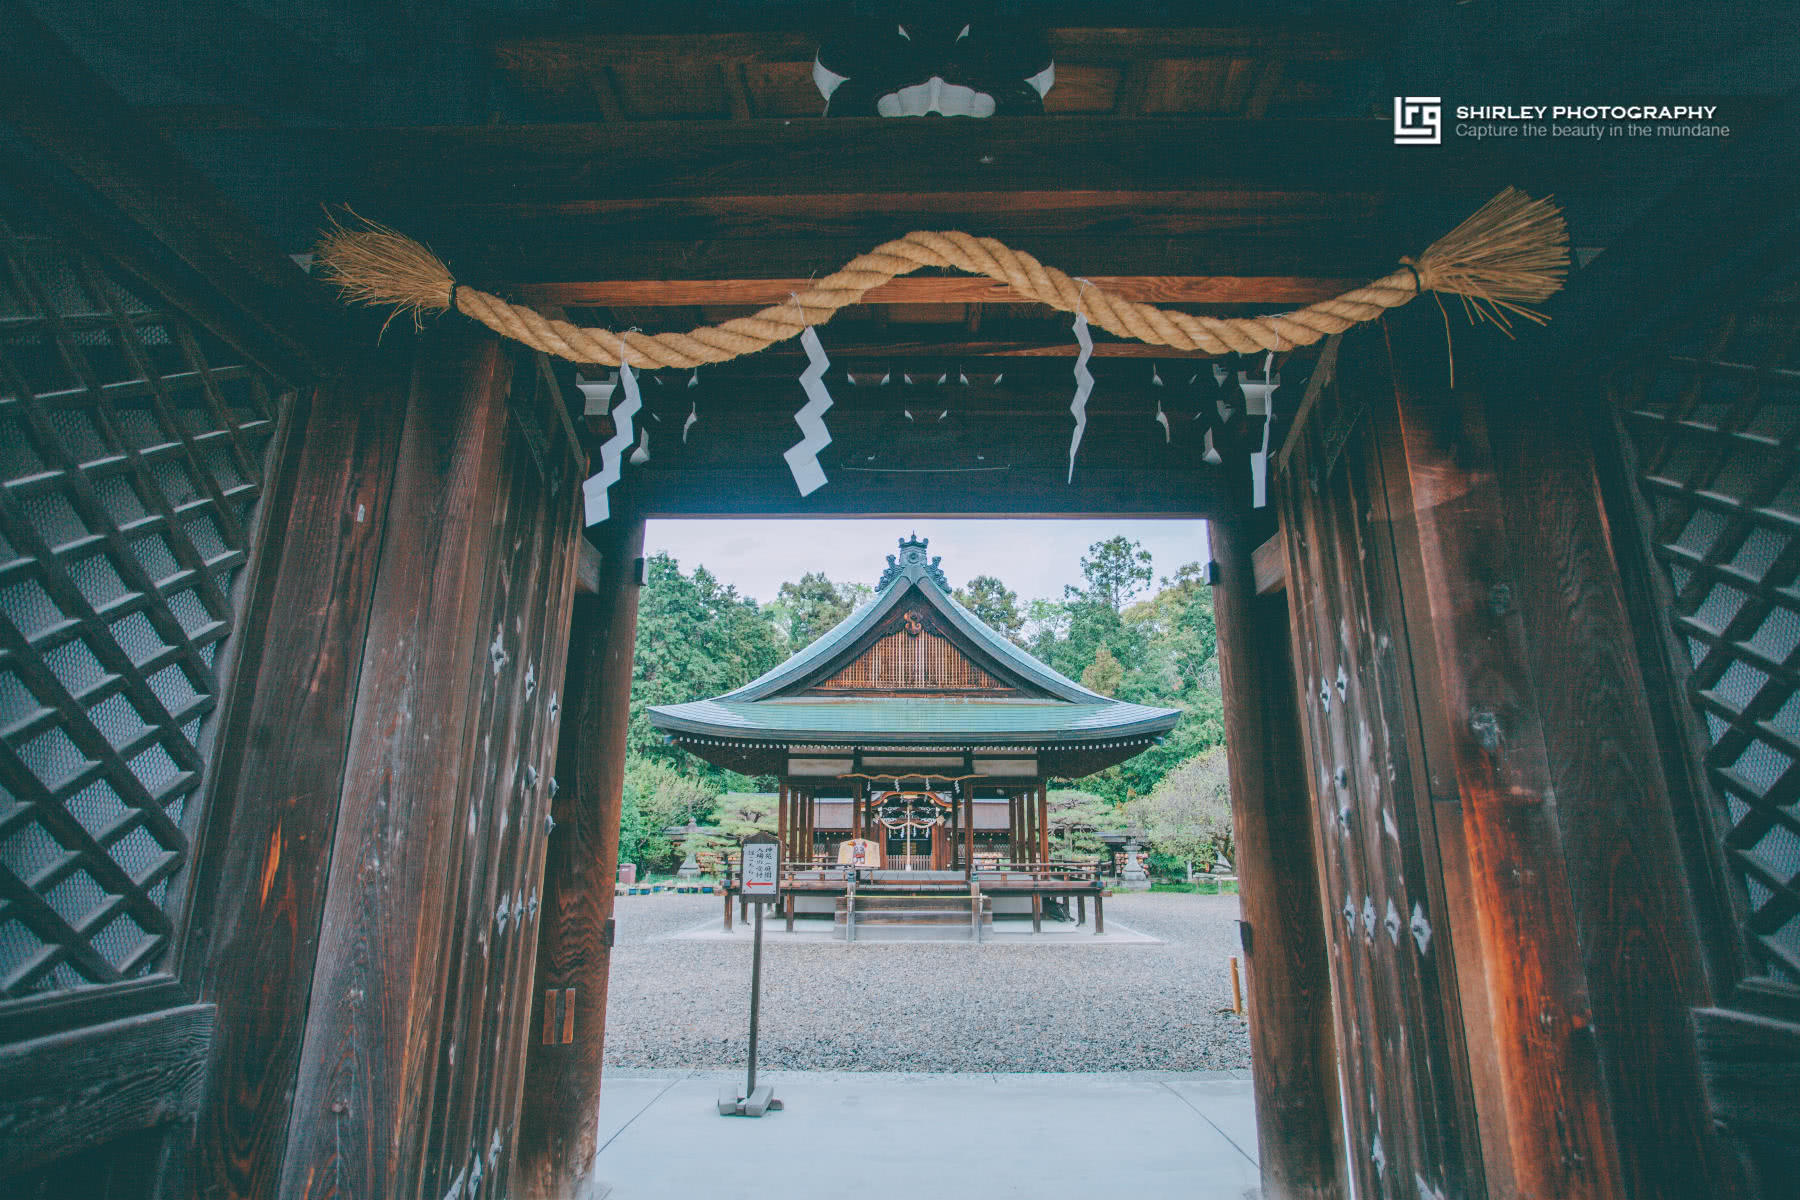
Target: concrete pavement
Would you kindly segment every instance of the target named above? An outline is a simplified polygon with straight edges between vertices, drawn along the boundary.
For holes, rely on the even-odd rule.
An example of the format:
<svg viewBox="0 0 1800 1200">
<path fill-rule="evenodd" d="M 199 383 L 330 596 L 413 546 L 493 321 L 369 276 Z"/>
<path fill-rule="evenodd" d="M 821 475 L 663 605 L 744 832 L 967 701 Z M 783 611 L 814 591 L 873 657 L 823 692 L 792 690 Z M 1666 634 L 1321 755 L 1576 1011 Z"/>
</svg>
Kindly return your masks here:
<svg viewBox="0 0 1800 1200">
<path fill-rule="evenodd" d="M 723 1083 L 743 1083 L 742 1072 L 614 1070 L 605 1072 L 597 1177 L 613 1187 L 609 1200 L 661 1200 L 689 1196 L 717 1200 L 1086 1200 L 1118 1194 L 1182 1196 L 1187 1200 L 1241 1200 L 1258 1195 L 1254 1111 L 1248 1071 L 1049 1074 L 918 1074 L 846 1072 L 759 1072 L 786 1108 L 758 1119 L 720 1117 L 714 1102 Z"/>
</svg>

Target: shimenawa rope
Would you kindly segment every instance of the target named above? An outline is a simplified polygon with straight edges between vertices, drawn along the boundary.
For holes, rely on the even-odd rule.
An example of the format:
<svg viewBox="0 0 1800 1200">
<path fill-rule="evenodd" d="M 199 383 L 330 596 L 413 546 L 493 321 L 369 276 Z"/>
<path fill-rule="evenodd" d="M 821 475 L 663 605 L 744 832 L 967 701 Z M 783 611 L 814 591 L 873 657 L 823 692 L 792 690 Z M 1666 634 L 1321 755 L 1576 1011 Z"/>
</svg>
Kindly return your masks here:
<svg viewBox="0 0 1800 1200">
<path fill-rule="evenodd" d="M 1556 204 L 1509 187 L 1399 270 L 1342 295 L 1282 314 L 1226 318 L 1199 316 L 1120 298 L 995 240 L 957 232 L 914 232 L 873 249 L 781 304 L 715 325 L 659 334 L 580 327 L 454 280 L 445 264 L 417 241 L 359 218 L 356 229 L 335 225 L 321 240 L 316 253 L 347 301 L 392 305 L 415 318 L 452 307 L 498 333 L 544 352 L 577 362 L 640 368 L 690 368 L 752 354 L 821 324 L 880 284 L 923 268 L 950 268 L 1007 283 L 1023 298 L 1079 315 L 1115 335 L 1185 351 L 1249 354 L 1308 345 L 1405 304 L 1426 290 L 1462 297 L 1470 317 L 1510 328 L 1510 316 L 1543 322 L 1531 306 L 1561 288 L 1569 262 L 1566 225 Z"/>
</svg>

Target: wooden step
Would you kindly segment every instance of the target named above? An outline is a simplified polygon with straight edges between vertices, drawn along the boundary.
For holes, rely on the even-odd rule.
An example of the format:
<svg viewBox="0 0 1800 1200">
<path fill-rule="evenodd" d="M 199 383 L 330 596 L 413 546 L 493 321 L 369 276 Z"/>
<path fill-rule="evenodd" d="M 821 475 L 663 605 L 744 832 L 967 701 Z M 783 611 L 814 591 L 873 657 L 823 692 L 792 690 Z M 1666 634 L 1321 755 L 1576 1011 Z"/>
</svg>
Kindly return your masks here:
<svg viewBox="0 0 1800 1200">
<path fill-rule="evenodd" d="M 856 915 L 856 923 L 859 929 L 865 926 L 888 925 L 941 926 L 949 928 L 966 928 L 972 923 L 968 912 L 958 914 L 935 911 L 888 911 L 877 913 L 865 913 L 859 910 Z M 993 914 L 984 910 L 981 918 L 984 925 L 992 926 Z M 834 919 L 834 924 L 841 927 L 845 924 L 844 914 L 838 913 Z"/>
<path fill-rule="evenodd" d="M 993 925 L 992 899 L 984 895 L 972 897 L 966 894 L 958 896 L 902 895 L 870 896 L 859 894 L 855 901 L 855 921 L 857 926 L 917 926 L 968 927 L 972 924 L 971 903 L 978 904 L 981 923 L 985 926 Z M 848 897 L 837 897 L 834 914 L 834 925 L 840 929 L 847 925 Z"/>
<path fill-rule="evenodd" d="M 938 909 L 968 913 L 971 897 L 967 895 L 870 895 L 859 893 L 855 899 L 858 913 L 886 909 Z M 837 902 L 840 909 L 845 905 L 847 898 L 839 897 Z M 988 897 L 982 895 L 981 900 L 984 907 L 988 907 Z"/>
</svg>

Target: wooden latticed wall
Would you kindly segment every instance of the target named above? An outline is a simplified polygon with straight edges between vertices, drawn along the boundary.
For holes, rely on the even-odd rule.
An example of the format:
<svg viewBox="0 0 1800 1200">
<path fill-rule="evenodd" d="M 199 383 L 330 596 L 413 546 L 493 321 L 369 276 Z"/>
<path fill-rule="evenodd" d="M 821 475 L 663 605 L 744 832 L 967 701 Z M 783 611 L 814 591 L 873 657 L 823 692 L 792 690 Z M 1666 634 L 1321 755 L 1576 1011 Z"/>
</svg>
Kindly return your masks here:
<svg viewBox="0 0 1800 1200">
<path fill-rule="evenodd" d="M 210 729 L 226 680 L 236 592 L 250 560 L 269 447 L 286 390 L 190 323 L 116 283 L 91 262 L 37 228 L 0 215 L 0 1000 L 10 1001 L 146 976 L 162 965 L 178 933 L 180 896 L 208 768 Z"/>
<path fill-rule="evenodd" d="M 1652 514 L 1652 542 L 1669 584 L 1667 617 L 1691 667 L 1688 695 L 1707 732 L 1705 770 L 1720 811 L 1726 859 L 1747 900 L 1748 938 L 1756 972 L 1791 985 L 1800 985 L 1800 579 L 1800 280 L 1790 271 L 1755 301 L 1701 320 L 1664 342 L 1657 356 L 1614 377 L 1613 388 L 1636 451 L 1639 485 Z"/>
<path fill-rule="evenodd" d="M 881 637 L 861 656 L 833 676 L 814 685 L 815 690 L 830 692 L 857 691 L 963 691 L 1004 689 L 1007 685 L 967 658 L 950 640 L 924 629 L 916 632 L 904 630 Z M 912 613 L 907 620 L 916 620 Z"/>
</svg>

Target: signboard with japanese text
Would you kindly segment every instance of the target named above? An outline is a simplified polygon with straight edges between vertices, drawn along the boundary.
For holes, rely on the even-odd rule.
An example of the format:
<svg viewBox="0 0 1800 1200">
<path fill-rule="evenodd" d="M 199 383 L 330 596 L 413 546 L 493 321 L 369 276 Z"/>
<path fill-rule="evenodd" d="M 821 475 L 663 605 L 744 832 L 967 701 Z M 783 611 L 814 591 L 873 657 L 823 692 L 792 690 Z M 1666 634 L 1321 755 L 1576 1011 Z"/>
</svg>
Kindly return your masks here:
<svg viewBox="0 0 1800 1200">
<path fill-rule="evenodd" d="M 742 849 L 742 895 L 745 900 L 766 902 L 777 899 L 779 891 L 780 867 L 780 844 L 775 837 L 765 834 L 756 834 L 745 840 Z"/>
</svg>

